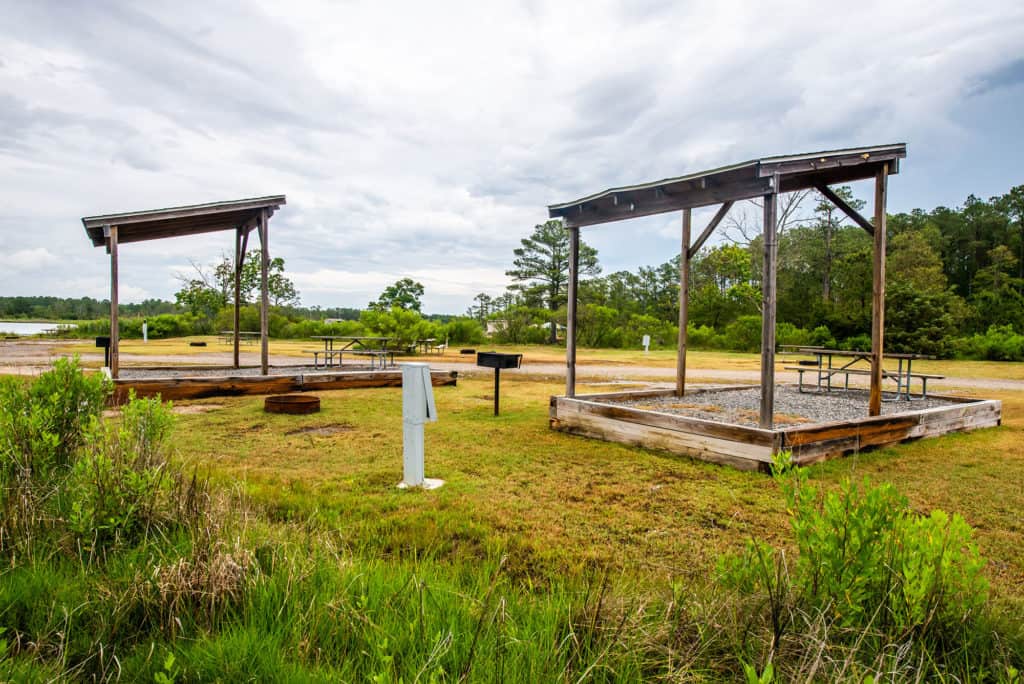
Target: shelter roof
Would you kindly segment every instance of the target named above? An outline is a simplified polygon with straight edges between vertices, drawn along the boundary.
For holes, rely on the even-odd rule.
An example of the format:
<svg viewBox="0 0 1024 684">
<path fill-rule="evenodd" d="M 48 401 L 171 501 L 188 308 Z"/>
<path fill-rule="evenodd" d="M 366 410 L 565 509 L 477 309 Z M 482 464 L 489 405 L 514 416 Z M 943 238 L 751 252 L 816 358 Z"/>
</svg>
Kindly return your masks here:
<svg viewBox="0 0 1024 684">
<path fill-rule="evenodd" d="M 287 202 L 284 195 L 261 197 L 160 209 L 85 217 L 81 219 L 88 237 L 97 248 L 106 245 L 104 226 L 118 226 L 118 243 L 134 242 L 234 229 L 256 222 L 262 210 L 274 211 Z"/>
<path fill-rule="evenodd" d="M 641 184 L 612 188 L 568 202 L 549 205 L 549 217 L 564 219 L 568 225 L 584 226 L 757 197 L 774 192 L 789 192 L 839 183 L 845 183 L 874 177 L 882 164 L 888 164 L 888 174 L 899 173 L 899 160 L 906 157 L 906 143 L 891 144 L 760 158 L 713 169 Z"/>
</svg>

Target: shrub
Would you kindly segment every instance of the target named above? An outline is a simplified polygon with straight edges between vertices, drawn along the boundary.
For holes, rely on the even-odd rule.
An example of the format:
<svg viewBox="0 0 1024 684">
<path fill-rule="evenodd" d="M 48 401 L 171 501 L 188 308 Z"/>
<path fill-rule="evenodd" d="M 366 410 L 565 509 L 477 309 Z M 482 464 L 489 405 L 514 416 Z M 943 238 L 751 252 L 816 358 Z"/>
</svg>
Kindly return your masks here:
<svg viewBox="0 0 1024 684">
<path fill-rule="evenodd" d="M 650 335 L 652 348 L 676 347 L 678 339 L 678 327 L 654 316 L 643 314 L 632 314 L 626 324 L 619 329 L 620 338 L 620 345 L 624 348 L 642 348 L 642 339 L 644 335 Z"/>
<path fill-rule="evenodd" d="M 779 322 L 776 327 L 776 341 L 777 345 L 797 346 L 807 346 L 810 342 L 810 332 L 804 329 L 787 322 Z"/>
<path fill-rule="evenodd" d="M 827 326 L 822 325 L 814 328 L 809 334 L 808 345 L 827 348 L 834 348 L 837 344 L 835 339 Z"/>
<path fill-rule="evenodd" d="M 458 317 L 453 319 L 443 326 L 443 336 L 451 344 L 482 344 L 485 340 L 484 329 L 476 319 L 465 317 Z"/>
<path fill-rule="evenodd" d="M 727 348 L 733 351 L 755 351 L 760 348 L 762 320 L 760 316 L 748 316 L 740 316 L 736 321 L 727 326 L 724 333 Z"/>
<path fill-rule="evenodd" d="M 718 333 L 714 328 L 704 325 L 697 327 L 690 325 L 687 330 L 687 345 L 692 348 L 701 349 L 714 349 L 723 348 L 725 344 L 724 336 Z"/>
<path fill-rule="evenodd" d="M 984 334 L 977 334 L 957 340 L 954 345 L 959 356 L 979 359 L 1003 361 L 1024 361 L 1024 336 L 1015 332 L 1013 326 L 990 326 Z"/>
<path fill-rule="evenodd" d="M 89 447 L 75 463 L 68 481 L 65 494 L 69 528 L 77 538 L 79 548 L 94 551 L 120 542 L 135 543 L 149 532 L 163 527 L 167 507 L 162 500 L 170 488 L 167 470 L 166 440 L 173 427 L 173 415 L 158 399 L 137 399 L 133 396 L 123 408 L 120 425 L 104 424 L 90 440 Z"/>
<path fill-rule="evenodd" d="M 927 516 L 914 513 L 892 484 L 875 485 L 846 481 L 838 491 L 821 493 L 809 485 L 806 471 L 787 468 L 780 460 L 775 469 L 787 502 L 797 554 L 795 561 L 787 558 L 784 552 L 752 539 L 743 553 L 722 558 L 720 569 L 724 583 L 745 595 L 768 597 L 766 622 L 771 623 L 773 651 L 797 615 L 817 615 L 836 628 L 831 638 L 864 639 L 868 633 L 886 643 L 900 643 L 912 637 L 938 656 L 976 629 L 989 589 L 981 570 L 985 564 L 972 540 L 973 531 L 961 517 L 936 510 Z"/>
<path fill-rule="evenodd" d="M 842 345 L 844 349 L 860 351 L 870 351 L 872 345 L 871 336 L 866 334 L 859 335 L 847 338 L 843 341 Z"/>
<path fill-rule="evenodd" d="M 73 359 L 57 359 L 52 370 L 42 374 L 33 382 L 7 377 L 0 380 L 0 482 L 9 482 L 11 478 L 47 478 L 57 469 L 66 468 L 73 454 L 83 443 L 87 429 L 99 416 L 112 389 L 112 383 L 102 374 L 83 374 L 77 357 Z"/>
</svg>

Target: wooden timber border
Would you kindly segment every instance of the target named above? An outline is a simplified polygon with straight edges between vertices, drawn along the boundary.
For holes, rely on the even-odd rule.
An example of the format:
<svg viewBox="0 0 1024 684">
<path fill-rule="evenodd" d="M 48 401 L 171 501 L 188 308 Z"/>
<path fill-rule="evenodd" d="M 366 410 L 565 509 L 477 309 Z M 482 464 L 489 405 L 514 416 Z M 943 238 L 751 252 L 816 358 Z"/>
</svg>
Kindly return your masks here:
<svg viewBox="0 0 1024 684">
<path fill-rule="evenodd" d="M 1001 425 L 1001 401 L 982 400 L 946 395 L 931 395 L 954 403 L 948 406 L 911 411 L 900 414 L 772 429 L 764 429 L 629 407 L 614 402 L 676 395 L 675 390 L 658 389 L 585 395 L 573 397 L 555 396 L 550 399 L 550 425 L 552 429 L 588 437 L 666 451 L 745 470 L 769 471 L 774 454 L 789 449 L 796 464 L 805 465 L 847 454 L 915 439 Z M 752 388 L 745 385 L 702 391 L 713 392 Z"/>
<path fill-rule="evenodd" d="M 118 405 L 125 403 L 132 389 L 139 398 L 158 396 L 167 401 L 225 396 L 282 394 L 296 392 L 362 388 L 402 387 L 402 374 L 400 370 L 350 371 L 331 373 L 319 373 L 246 376 L 205 376 L 116 379 L 111 404 Z M 457 382 L 457 371 L 431 371 L 432 386 L 455 386 Z"/>
</svg>

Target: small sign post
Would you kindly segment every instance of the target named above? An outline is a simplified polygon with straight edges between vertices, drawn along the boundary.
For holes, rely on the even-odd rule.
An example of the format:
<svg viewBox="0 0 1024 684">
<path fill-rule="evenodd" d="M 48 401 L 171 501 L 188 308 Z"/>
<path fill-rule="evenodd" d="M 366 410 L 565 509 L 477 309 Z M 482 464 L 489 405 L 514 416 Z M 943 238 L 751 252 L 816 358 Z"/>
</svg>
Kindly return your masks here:
<svg viewBox="0 0 1024 684">
<path fill-rule="evenodd" d="M 650 335 L 646 334 L 642 336 L 642 342 L 644 349 L 645 354 L 649 351 L 650 339 Z"/>
</svg>

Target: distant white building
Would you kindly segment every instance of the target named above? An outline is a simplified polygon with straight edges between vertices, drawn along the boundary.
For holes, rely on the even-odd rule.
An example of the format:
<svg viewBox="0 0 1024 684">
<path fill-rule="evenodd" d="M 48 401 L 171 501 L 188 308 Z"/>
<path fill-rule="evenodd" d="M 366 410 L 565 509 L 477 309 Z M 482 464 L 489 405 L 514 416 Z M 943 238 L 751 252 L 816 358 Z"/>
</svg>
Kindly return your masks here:
<svg viewBox="0 0 1024 684">
<path fill-rule="evenodd" d="M 490 319 L 486 321 L 486 334 L 490 336 L 499 332 L 506 330 L 508 326 L 508 322 L 507 319 Z"/>
</svg>

